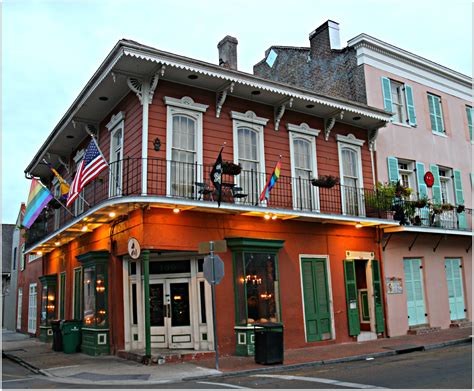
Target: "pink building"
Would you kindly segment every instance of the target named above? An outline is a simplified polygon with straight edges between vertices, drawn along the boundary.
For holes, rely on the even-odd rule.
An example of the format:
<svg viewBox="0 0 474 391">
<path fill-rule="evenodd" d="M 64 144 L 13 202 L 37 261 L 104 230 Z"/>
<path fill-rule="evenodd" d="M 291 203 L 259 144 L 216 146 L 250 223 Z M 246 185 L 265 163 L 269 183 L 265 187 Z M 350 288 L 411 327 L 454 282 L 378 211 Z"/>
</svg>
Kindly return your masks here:
<svg viewBox="0 0 474 391">
<path fill-rule="evenodd" d="M 377 180 L 382 183 L 378 188 L 380 197 L 377 202 L 392 202 L 394 217 L 400 221 L 400 226 L 382 228 L 380 234 L 384 269 L 387 335 L 392 336 L 428 331 L 455 326 L 469 325 L 472 318 L 472 203 L 472 97 L 471 90 L 472 78 L 362 33 L 349 41 L 347 47 L 341 47 L 338 23 L 328 21 L 309 34 L 309 47 L 272 46 L 265 52 L 265 58 L 254 66 L 254 73 L 262 77 L 311 89 L 318 93 L 354 100 L 393 113 L 392 121 L 387 126 L 373 129 L 373 141 L 370 146 Z M 326 118 L 326 125 L 356 119 L 340 110 L 336 111 Z M 398 192 L 394 194 L 395 183 L 399 183 Z"/>
</svg>

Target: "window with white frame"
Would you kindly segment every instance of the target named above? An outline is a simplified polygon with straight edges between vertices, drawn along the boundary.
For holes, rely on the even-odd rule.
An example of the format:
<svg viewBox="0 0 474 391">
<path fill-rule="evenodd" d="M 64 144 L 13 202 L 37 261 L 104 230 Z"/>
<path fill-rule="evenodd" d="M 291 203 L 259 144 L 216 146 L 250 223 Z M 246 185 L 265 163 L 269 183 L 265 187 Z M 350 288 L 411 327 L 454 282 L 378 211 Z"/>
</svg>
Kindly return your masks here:
<svg viewBox="0 0 474 391">
<path fill-rule="evenodd" d="M 416 189 L 416 184 L 414 166 L 415 163 L 412 161 L 405 161 L 398 158 L 398 166 L 399 180 L 401 185 L 406 188 Z M 417 191 L 413 191 L 412 194 L 414 196 Z"/>
<path fill-rule="evenodd" d="M 233 120 L 234 163 L 242 165 L 242 171 L 237 180 L 238 186 L 242 188 L 244 193 L 248 194 L 248 201 L 252 204 L 256 204 L 265 183 L 265 167 L 264 144 L 264 127 L 267 123 L 269 119 L 258 117 L 254 112 L 250 111 L 243 113 L 231 111 L 231 117 Z"/>
<path fill-rule="evenodd" d="M 167 105 L 167 152 L 166 150 L 168 175 L 167 180 L 167 195 L 190 198 L 196 196 L 196 183 L 202 182 L 202 128 L 203 114 L 209 106 L 193 102 L 195 101 L 191 97 L 185 97 L 178 99 L 168 97 L 164 97 L 165 104 Z"/>
<path fill-rule="evenodd" d="M 106 126 L 110 133 L 110 148 L 109 171 L 109 197 L 119 196 L 122 194 L 123 172 L 123 150 L 124 128 L 124 120 L 125 116 L 123 111 L 114 115 Z"/>
<path fill-rule="evenodd" d="M 405 97 L 403 90 L 404 86 L 400 83 L 392 80 L 390 80 L 391 87 L 392 107 L 392 111 L 395 113 L 393 117 L 393 122 L 404 123 L 407 121 L 407 113 Z"/>
<path fill-rule="evenodd" d="M 440 187 L 441 191 L 441 201 L 444 205 L 449 203 L 454 204 L 453 184 L 452 181 L 452 170 L 448 168 L 440 167 L 439 168 Z"/>
<path fill-rule="evenodd" d="M 16 328 L 17 330 L 21 330 L 22 316 L 22 307 L 23 297 L 22 288 L 18 288 L 18 293 L 17 312 L 17 319 Z"/>
<path fill-rule="evenodd" d="M 365 214 L 364 204 L 362 171 L 361 148 L 365 141 L 356 139 L 354 135 L 350 134 L 347 136 L 337 135 L 339 157 L 341 194 L 343 202 L 343 213 L 350 215 L 361 216 Z"/>
<path fill-rule="evenodd" d="M 316 142 L 316 138 L 319 134 L 319 130 L 310 128 L 307 124 L 303 123 L 300 125 L 286 124 L 289 131 L 292 185 L 293 206 L 295 209 L 312 210 L 319 210 L 318 189 L 311 184 L 311 179 L 317 177 Z"/>
<path fill-rule="evenodd" d="M 440 97 L 429 93 L 427 95 L 428 99 L 429 111 L 430 115 L 431 127 L 432 131 L 436 133 L 445 134 L 445 128 L 444 123 L 442 106 Z"/>
<path fill-rule="evenodd" d="M 415 110 L 413 89 L 410 85 L 384 77 L 382 77 L 382 88 L 384 107 L 385 110 L 393 113 L 392 122 L 402 124 L 406 124 L 412 126 L 417 126 L 416 114 Z"/>
<path fill-rule="evenodd" d="M 36 333 L 37 315 L 37 283 L 33 283 L 29 285 L 29 295 L 28 318 L 28 332 L 31 333 Z"/>
</svg>

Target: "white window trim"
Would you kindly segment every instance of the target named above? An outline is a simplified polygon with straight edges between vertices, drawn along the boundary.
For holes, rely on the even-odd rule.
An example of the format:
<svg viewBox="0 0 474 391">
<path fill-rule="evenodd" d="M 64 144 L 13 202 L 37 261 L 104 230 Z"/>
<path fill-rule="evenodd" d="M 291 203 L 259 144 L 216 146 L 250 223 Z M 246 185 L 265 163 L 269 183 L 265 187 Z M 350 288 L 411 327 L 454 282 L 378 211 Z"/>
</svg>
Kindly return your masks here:
<svg viewBox="0 0 474 391">
<path fill-rule="evenodd" d="M 73 159 L 76 165 L 83 159 L 85 153 L 85 149 L 82 149 L 77 151 L 75 157 L 74 155 Z"/>
<path fill-rule="evenodd" d="M 113 143 L 112 141 L 116 133 L 120 131 L 122 132 L 121 143 L 120 147 L 121 153 L 121 171 L 120 175 L 118 179 L 118 183 L 119 189 L 115 189 L 112 193 L 112 184 L 115 183 L 113 176 L 113 170 L 109 168 L 109 197 L 114 196 L 119 196 L 122 194 L 123 176 L 124 142 L 124 138 L 125 134 L 124 124 L 125 116 L 122 111 L 112 116 L 109 122 L 106 126 L 110 133 L 109 164 L 112 163 L 113 151 Z"/>
<path fill-rule="evenodd" d="M 303 139 L 311 143 L 312 159 L 312 165 L 311 169 L 313 177 L 317 177 L 318 173 L 317 166 L 317 161 L 316 138 L 320 131 L 316 129 L 310 129 L 312 128 L 305 129 L 304 125 L 308 126 L 303 123 L 299 126 L 294 125 L 290 124 L 286 124 L 289 131 L 290 156 L 291 172 L 291 177 L 296 178 L 295 166 L 294 149 L 294 140 L 297 138 Z M 312 186 L 312 190 L 314 197 L 316 210 L 319 211 L 319 188 Z M 293 203 L 293 208 L 296 209 L 297 208 L 296 189 L 293 185 L 292 187 Z M 303 129 L 303 131 L 299 130 Z"/>
<path fill-rule="evenodd" d="M 196 174 L 197 178 L 197 182 L 202 182 L 203 147 L 203 114 L 209 106 L 203 104 L 195 103 L 192 98 L 185 96 L 180 99 L 173 98 L 165 96 L 164 101 L 167 108 L 166 131 L 166 141 L 167 176 L 166 191 L 167 195 L 171 196 L 171 170 L 172 148 L 172 141 L 173 123 L 172 119 L 174 115 L 184 115 L 193 118 L 196 122 L 196 133 L 195 137 L 196 153 L 196 157 L 197 163 L 200 168 Z"/>
<path fill-rule="evenodd" d="M 447 138 L 448 138 L 448 137 L 445 132 L 441 133 L 442 132 L 433 131 L 432 129 L 432 134 L 440 137 Z"/>
<path fill-rule="evenodd" d="M 231 111 L 230 115 L 233 120 L 233 145 L 234 163 L 238 164 L 239 160 L 238 139 L 238 131 L 239 127 L 246 127 L 256 131 L 258 135 L 259 154 L 258 158 L 259 162 L 259 171 L 264 179 L 266 175 L 265 170 L 264 136 L 264 127 L 267 123 L 268 119 L 256 116 L 256 114 L 252 111 L 247 111 L 246 113 L 242 113 Z M 263 189 L 264 187 L 257 189 L 259 194 Z M 266 185 L 261 183 L 260 183 L 260 185 Z"/>
<path fill-rule="evenodd" d="M 42 255 L 35 253 L 29 253 L 28 256 L 28 263 L 30 263 L 42 257 Z"/>
<path fill-rule="evenodd" d="M 357 139 L 352 133 L 347 136 L 340 135 L 336 135 L 338 147 L 339 169 L 340 181 L 341 187 L 340 189 L 341 193 L 342 213 L 346 214 L 345 208 L 344 183 L 343 173 L 342 154 L 342 148 L 346 147 L 351 149 L 357 153 L 358 157 L 358 161 L 359 177 L 360 181 L 359 188 L 363 188 L 364 181 L 363 180 L 362 161 L 362 157 L 361 146 L 366 142 L 363 140 Z M 359 216 L 365 216 L 365 207 L 362 202 L 359 206 Z"/>
<path fill-rule="evenodd" d="M 16 328 L 17 330 L 21 330 L 22 316 L 23 293 L 23 291 L 22 287 L 21 287 L 18 288 L 17 308 Z"/>
<path fill-rule="evenodd" d="M 306 322 L 305 315 L 305 308 L 303 284 L 302 261 L 303 258 L 310 259 L 325 259 L 326 273 L 328 287 L 329 301 L 330 305 L 331 323 L 331 340 L 336 340 L 336 334 L 334 314 L 333 298 L 332 287 L 332 282 L 330 266 L 330 259 L 329 255 L 300 254 L 299 255 L 300 286 L 301 298 L 302 307 L 305 342 L 307 342 Z"/>
<path fill-rule="evenodd" d="M 28 298 L 28 333 L 31 333 L 36 334 L 37 314 L 38 296 L 37 283 L 32 283 L 29 285 Z M 35 312 L 33 313 L 30 312 L 31 307 L 30 303 L 31 297 L 31 289 L 32 287 L 36 287 L 35 294 Z M 35 322 L 34 329 L 30 327 L 30 321 L 33 320 L 33 318 Z"/>
<path fill-rule="evenodd" d="M 74 214 L 77 216 L 82 213 L 84 212 L 84 201 L 81 197 L 85 196 L 84 195 L 84 188 L 74 202 Z M 80 151 L 79 149 L 73 159 L 77 167 L 79 163 L 84 157 L 85 153 L 85 149 L 81 149 Z"/>
</svg>

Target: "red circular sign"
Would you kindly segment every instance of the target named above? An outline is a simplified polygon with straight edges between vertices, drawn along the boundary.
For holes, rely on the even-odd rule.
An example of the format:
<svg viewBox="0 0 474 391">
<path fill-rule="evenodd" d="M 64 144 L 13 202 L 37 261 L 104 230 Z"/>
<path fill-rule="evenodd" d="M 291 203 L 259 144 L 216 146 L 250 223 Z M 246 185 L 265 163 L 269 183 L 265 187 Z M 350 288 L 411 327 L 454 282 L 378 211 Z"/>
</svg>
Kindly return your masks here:
<svg viewBox="0 0 474 391">
<path fill-rule="evenodd" d="M 426 184 L 428 187 L 432 187 L 434 183 L 434 178 L 433 174 L 429 171 L 427 171 L 424 176 L 424 180 Z"/>
</svg>

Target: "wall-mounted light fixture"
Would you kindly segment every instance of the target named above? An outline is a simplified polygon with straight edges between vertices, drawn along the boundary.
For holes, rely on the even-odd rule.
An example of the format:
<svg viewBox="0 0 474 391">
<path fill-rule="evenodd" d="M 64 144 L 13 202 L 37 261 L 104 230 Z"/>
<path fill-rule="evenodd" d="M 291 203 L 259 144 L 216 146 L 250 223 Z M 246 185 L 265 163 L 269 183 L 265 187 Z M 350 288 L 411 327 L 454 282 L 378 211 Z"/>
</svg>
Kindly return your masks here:
<svg viewBox="0 0 474 391">
<path fill-rule="evenodd" d="M 159 151 L 161 147 L 161 142 L 159 138 L 158 137 L 156 138 L 155 139 L 153 143 L 154 145 L 154 150 L 157 151 Z"/>
</svg>

